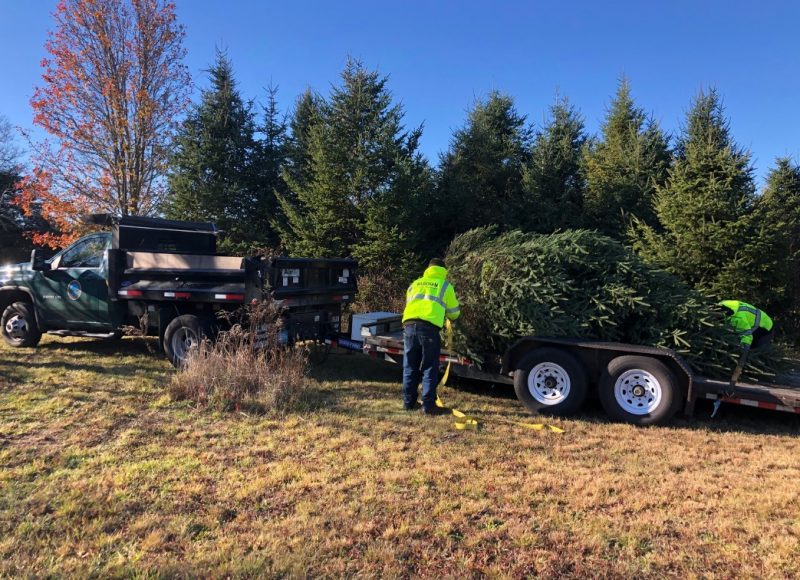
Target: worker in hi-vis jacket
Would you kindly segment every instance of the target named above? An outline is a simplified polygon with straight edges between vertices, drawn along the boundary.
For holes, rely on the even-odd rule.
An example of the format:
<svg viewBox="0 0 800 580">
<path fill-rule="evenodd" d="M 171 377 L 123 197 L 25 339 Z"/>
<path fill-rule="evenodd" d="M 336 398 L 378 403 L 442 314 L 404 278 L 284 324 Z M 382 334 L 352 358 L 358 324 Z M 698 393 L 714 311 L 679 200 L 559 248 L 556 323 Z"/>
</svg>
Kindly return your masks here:
<svg viewBox="0 0 800 580">
<path fill-rule="evenodd" d="M 422 384 L 422 413 L 431 415 L 442 414 L 443 410 L 436 406 L 437 395 L 436 390 L 439 372 L 439 359 L 441 348 L 441 332 L 446 320 L 456 321 L 460 313 L 459 303 L 453 285 L 446 280 L 447 272 L 444 262 L 440 259 L 434 258 L 430 262 L 422 277 L 414 281 L 407 290 L 406 306 L 402 317 L 404 338 L 403 383 L 404 408 L 409 411 L 417 406 L 418 386 L 421 378 Z"/>
<path fill-rule="evenodd" d="M 740 336 L 741 345 L 749 345 L 753 350 L 771 343 L 774 333 L 774 325 L 772 319 L 763 311 L 745 302 L 734 300 L 725 300 L 718 303 L 730 311 L 729 322 Z"/>
</svg>

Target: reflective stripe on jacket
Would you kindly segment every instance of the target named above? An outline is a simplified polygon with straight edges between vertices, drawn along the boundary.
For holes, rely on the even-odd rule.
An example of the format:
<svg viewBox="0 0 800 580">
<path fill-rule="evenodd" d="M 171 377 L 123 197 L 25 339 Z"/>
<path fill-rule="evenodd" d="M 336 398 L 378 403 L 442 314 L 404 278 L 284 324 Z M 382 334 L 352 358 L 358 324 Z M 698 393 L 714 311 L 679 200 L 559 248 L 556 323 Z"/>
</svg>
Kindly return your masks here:
<svg viewBox="0 0 800 580">
<path fill-rule="evenodd" d="M 766 313 L 745 302 L 733 300 L 726 300 L 719 303 L 733 312 L 729 319 L 730 323 L 740 335 L 742 344 L 752 344 L 753 340 L 753 335 L 758 328 L 762 328 L 767 331 L 771 330 L 773 326 L 773 321 Z"/>
<path fill-rule="evenodd" d="M 414 281 L 409 287 L 407 293 L 406 306 L 403 313 L 403 322 L 412 319 L 422 320 L 431 323 L 440 328 L 444 325 L 445 317 L 451 320 L 457 319 L 460 313 L 460 307 L 452 284 L 446 281 L 447 270 L 439 266 L 431 266 L 426 269 L 422 277 Z"/>
</svg>

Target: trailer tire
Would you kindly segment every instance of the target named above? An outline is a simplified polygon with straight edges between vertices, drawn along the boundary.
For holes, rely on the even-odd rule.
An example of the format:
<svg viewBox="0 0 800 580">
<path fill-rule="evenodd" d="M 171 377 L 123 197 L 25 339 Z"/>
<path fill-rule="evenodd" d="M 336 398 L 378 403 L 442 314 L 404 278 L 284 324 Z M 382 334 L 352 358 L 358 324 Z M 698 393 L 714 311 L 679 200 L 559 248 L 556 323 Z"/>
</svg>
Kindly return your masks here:
<svg viewBox="0 0 800 580">
<path fill-rule="evenodd" d="M 587 396 L 587 383 L 586 372 L 581 362 L 570 353 L 562 349 L 547 347 L 541 347 L 533 350 L 522 358 L 513 376 L 514 389 L 519 400 L 531 411 L 560 416 L 575 414 L 582 406 Z"/>
<path fill-rule="evenodd" d="M 10 304 L 4 311 L 0 320 L 0 327 L 4 341 L 11 347 L 35 347 L 40 341 L 42 333 L 37 324 L 32 304 L 20 301 Z"/>
<path fill-rule="evenodd" d="M 641 426 L 653 425 L 668 421 L 680 409 L 682 389 L 674 373 L 660 360 L 654 358 L 641 356 L 620 356 L 610 361 L 600 379 L 598 387 L 599 398 L 603 407 L 612 419 Z"/>
<path fill-rule="evenodd" d="M 211 325 L 207 318 L 189 314 L 185 314 L 176 317 L 169 323 L 165 330 L 163 344 L 164 351 L 171 363 L 177 368 L 181 368 L 186 362 L 190 349 L 198 344 L 203 340 L 212 336 Z"/>
</svg>

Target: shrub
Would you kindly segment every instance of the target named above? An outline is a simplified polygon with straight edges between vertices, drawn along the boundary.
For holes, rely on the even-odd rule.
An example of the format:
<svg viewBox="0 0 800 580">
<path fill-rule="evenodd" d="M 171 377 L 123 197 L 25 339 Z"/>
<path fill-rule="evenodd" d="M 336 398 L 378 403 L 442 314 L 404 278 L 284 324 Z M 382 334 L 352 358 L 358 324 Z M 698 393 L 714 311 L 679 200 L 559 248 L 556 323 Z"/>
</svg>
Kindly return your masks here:
<svg viewBox="0 0 800 580">
<path fill-rule="evenodd" d="M 171 392 L 174 398 L 192 400 L 203 406 L 218 410 L 286 411 L 294 407 L 300 400 L 307 388 L 306 373 L 308 355 L 304 348 L 294 348 L 279 344 L 279 308 L 271 302 L 246 308 L 248 309 L 227 320 L 230 329 L 219 333 L 215 341 L 205 340 L 191 353 L 185 365 L 173 378 Z"/>
</svg>

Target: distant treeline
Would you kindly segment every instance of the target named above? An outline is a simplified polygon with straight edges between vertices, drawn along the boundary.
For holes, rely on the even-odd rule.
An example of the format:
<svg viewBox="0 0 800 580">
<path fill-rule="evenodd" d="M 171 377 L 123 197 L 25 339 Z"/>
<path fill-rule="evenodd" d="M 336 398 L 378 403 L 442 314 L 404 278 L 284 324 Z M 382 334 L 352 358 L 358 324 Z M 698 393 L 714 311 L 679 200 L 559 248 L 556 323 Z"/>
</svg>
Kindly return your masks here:
<svg viewBox="0 0 800 580">
<path fill-rule="evenodd" d="M 298 98 L 288 119 L 279 112 L 275 90 L 268 92 L 265 106 L 257 106 L 238 92 L 231 63 L 220 53 L 210 71 L 209 85 L 182 124 L 172 157 L 166 215 L 172 218 L 215 221 L 226 231 L 224 246 L 230 251 L 247 251 L 256 246 L 278 247 L 294 255 L 357 257 L 365 273 L 385 280 L 369 288 L 403 288 L 428 257 L 441 255 L 455 234 L 490 224 L 542 233 L 578 227 L 596 229 L 635 248 L 644 258 L 676 274 L 708 295 L 747 299 L 768 310 L 795 334 L 800 313 L 798 253 L 800 246 L 800 167 L 791 159 L 777 159 L 760 193 L 756 189 L 750 153 L 733 141 L 718 92 L 712 89 L 695 95 L 679 134 L 670 136 L 633 100 L 628 82 L 622 79 L 597 136 L 588 134 L 580 113 L 563 97 L 555 99 L 542 126 L 530 124 L 509 95 L 494 92 L 474 104 L 435 167 L 419 153 L 422 128 L 405 125 L 404 110 L 388 87 L 388 78 L 351 60 L 327 96 L 309 90 Z"/>
<path fill-rule="evenodd" d="M 456 234 L 494 223 L 502 229 L 521 229 L 545 234 L 576 227 L 595 229 L 632 246 L 643 258 L 675 274 L 709 296 L 745 299 L 765 308 L 793 338 L 800 328 L 800 167 L 790 158 L 775 159 L 762 191 L 757 191 L 750 153 L 733 140 L 719 94 L 713 89 L 695 95 L 678 135 L 669 135 L 633 100 L 628 82 L 623 79 L 611 100 L 598 135 L 587 134 L 581 113 L 562 96 L 554 100 L 542 125 L 531 124 L 509 96 L 496 91 L 475 103 L 435 166 L 418 151 L 423 127 L 407 126 L 402 106 L 388 88 L 388 77 L 351 59 L 327 96 L 309 90 L 298 97 L 289 115 L 281 114 L 275 89 L 268 90 L 264 104 L 245 98 L 238 90 L 232 63 L 220 53 L 209 72 L 208 84 L 181 124 L 171 153 L 163 215 L 176 219 L 215 221 L 224 231 L 223 250 L 238 253 L 268 248 L 305 256 L 352 256 L 359 259 L 365 279 L 365 300 L 378 306 L 393 289 L 399 294 L 428 258 L 441 255 Z"/>
</svg>

